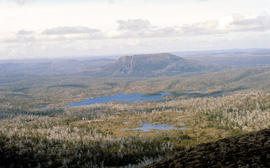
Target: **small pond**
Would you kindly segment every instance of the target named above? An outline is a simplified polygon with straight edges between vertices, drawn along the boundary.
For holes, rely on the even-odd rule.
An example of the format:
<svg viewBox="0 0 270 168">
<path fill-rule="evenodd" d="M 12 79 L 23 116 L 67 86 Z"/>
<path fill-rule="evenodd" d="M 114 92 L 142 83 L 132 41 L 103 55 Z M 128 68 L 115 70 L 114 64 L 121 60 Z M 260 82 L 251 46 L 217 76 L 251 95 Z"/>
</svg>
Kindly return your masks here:
<svg viewBox="0 0 270 168">
<path fill-rule="evenodd" d="M 184 93 L 189 94 L 193 94 L 194 92 L 194 91 L 207 92 L 209 90 L 205 88 L 202 88 L 202 89 L 191 91 L 187 91 Z"/>
<path fill-rule="evenodd" d="M 148 132 L 152 130 L 169 130 L 176 129 L 181 130 L 190 129 L 186 127 L 175 128 L 177 127 L 175 127 L 170 125 L 162 124 L 154 124 L 154 125 L 151 123 L 142 123 L 144 124 L 140 124 L 139 127 L 130 129 L 121 129 L 122 131 L 129 130 L 141 130 L 145 132 Z"/>
<path fill-rule="evenodd" d="M 31 108 L 34 110 L 46 110 L 50 108 L 47 107 L 39 107 L 35 108 Z"/>
</svg>

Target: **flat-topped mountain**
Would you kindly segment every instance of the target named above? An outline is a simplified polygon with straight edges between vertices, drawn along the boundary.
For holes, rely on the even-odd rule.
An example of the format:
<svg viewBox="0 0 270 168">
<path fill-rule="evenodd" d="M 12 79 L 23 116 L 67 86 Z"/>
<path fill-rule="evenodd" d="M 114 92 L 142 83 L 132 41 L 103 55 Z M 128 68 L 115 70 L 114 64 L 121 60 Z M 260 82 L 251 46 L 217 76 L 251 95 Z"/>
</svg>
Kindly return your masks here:
<svg viewBox="0 0 270 168">
<path fill-rule="evenodd" d="M 174 75 L 191 72 L 198 72 L 207 71 L 213 69 L 213 66 L 211 66 L 194 61 L 186 59 L 167 53 L 161 53 L 159 54 L 148 54 L 129 56 L 124 56 L 120 58 L 114 62 L 107 65 L 103 67 L 102 72 L 101 70 L 100 75 L 111 76 L 127 76 L 144 77 L 159 76 Z"/>
</svg>

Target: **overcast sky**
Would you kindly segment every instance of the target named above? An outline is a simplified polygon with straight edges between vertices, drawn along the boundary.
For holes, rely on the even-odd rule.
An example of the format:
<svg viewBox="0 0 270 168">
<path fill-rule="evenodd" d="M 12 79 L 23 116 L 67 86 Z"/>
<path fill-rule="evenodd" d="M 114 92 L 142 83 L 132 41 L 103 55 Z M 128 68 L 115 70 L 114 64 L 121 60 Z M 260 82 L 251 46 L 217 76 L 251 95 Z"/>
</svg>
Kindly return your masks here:
<svg viewBox="0 0 270 168">
<path fill-rule="evenodd" d="M 121 55 L 139 53 L 150 53 L 195 50 L 205 50 L 239 48 L 270 48 L 270 0 L 0 0 L 0 59 L 14 59 L 56 57 L 117 55 Z"/>
</svg>

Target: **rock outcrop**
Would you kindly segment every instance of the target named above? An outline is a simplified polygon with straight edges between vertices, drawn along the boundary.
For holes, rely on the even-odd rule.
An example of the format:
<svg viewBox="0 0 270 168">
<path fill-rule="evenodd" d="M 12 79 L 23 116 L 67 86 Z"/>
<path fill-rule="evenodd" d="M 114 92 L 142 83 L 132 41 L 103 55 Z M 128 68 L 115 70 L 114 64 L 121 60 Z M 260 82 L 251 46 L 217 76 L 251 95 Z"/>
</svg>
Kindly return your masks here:
<svg viewBox="0 0 270 168">
<path fill-rule="evenodd" d="M 125 56 L 120 58 L 114 62 L 106 65 L 102 69 L 97 75 L 98 76 L 131 77 L 143 77 L 164 76 L 168 76 L 177 75 L 185 73 L 195 73 L 209 71 L 218 69 L 216 66 L 203 64 L 197 61 L 189 60 L 167 53 L 161 53 L 159 54 L 148 54 L 129 56 Z"/>
</svg>

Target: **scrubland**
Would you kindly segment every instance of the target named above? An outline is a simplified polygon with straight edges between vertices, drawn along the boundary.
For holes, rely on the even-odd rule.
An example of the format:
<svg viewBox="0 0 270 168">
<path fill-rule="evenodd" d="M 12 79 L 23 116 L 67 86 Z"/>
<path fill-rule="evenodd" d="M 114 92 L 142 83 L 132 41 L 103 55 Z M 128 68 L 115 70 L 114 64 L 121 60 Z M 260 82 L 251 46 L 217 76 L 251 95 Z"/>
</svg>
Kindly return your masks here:
<svg viewBox="0 0 270 168">
<path fill-rule="evenodd" d="M 40 111 L 36 110 L 25 112 L 16 111 L 16 115 L 12 119 L 8 118 L 1 120 L 0 128 L 1 142 L 1 160 L 6 160 L 3 164 L 16 166 L 21 165 L 27 166 L 56 167 L 99 167 L 135 165 L 146 161 L 169 156 L 176 153 L 177 151 L 185 149 L 200 143 L 212 141 L 226 137 L 267 128 L 270 126 L 270 94 L 261 91 L 249 90 L 237 92 L 226 96 L 216 97 L 211 97 L 165 100 L 159 102 L 113 103 L 103 104 L 74 108 L 65 108 L 52 113 L 53 109 Z M 120 130 L 128 128 L 136 128 L 140 123 L 165 124 L 172 125 L 179 129 L 183 126 L 189 128 L 182 130 L 178 129 L 166 130 L 154 130 L 147 132 L 136 130 Z M 12 113 L 12 109 L 8 109 L 7 113 Z M 6 111 L 7 109 L 1 109 L 1 111 Z"/>
<path fill-rule="evenodd" d="M 268 67 L 243 70 L 233 70 L 209 74 L 202 74 L 191 76 L 183 76 L 163 78 L 110 79 L 72 78 L 68 79 L 60 78 L 27 79 L 10 84 L 0 84 L 0 166 L 13 167 L 138 167 L 158 159 L 168 157 L 180 151 L 205 142 L 211 142 L 224 138 L 259 130 L 270 127 L 270 114 L 269 71 Z M 149 94 L 154 93 L 164 91 L 172 93 L 159 101 L 150 101 L 129 103 L 117 102 L 87 106 L 68 108 L 67 104 L 98 96 L 109 95 L 117 93 L 142 93 Z M 165 124 L 176 128 L 168 130 L 152 130 L 147 132 L 134 129 L 144 123 L 159 124 Z M 33 107 L 49 107 L 48 109 L 34 110 Z M 194 94 L 183 94 L 190 90 Z M 203 88 L 207 88 L 205 92 L 198 91 Z"/>
</svg>

